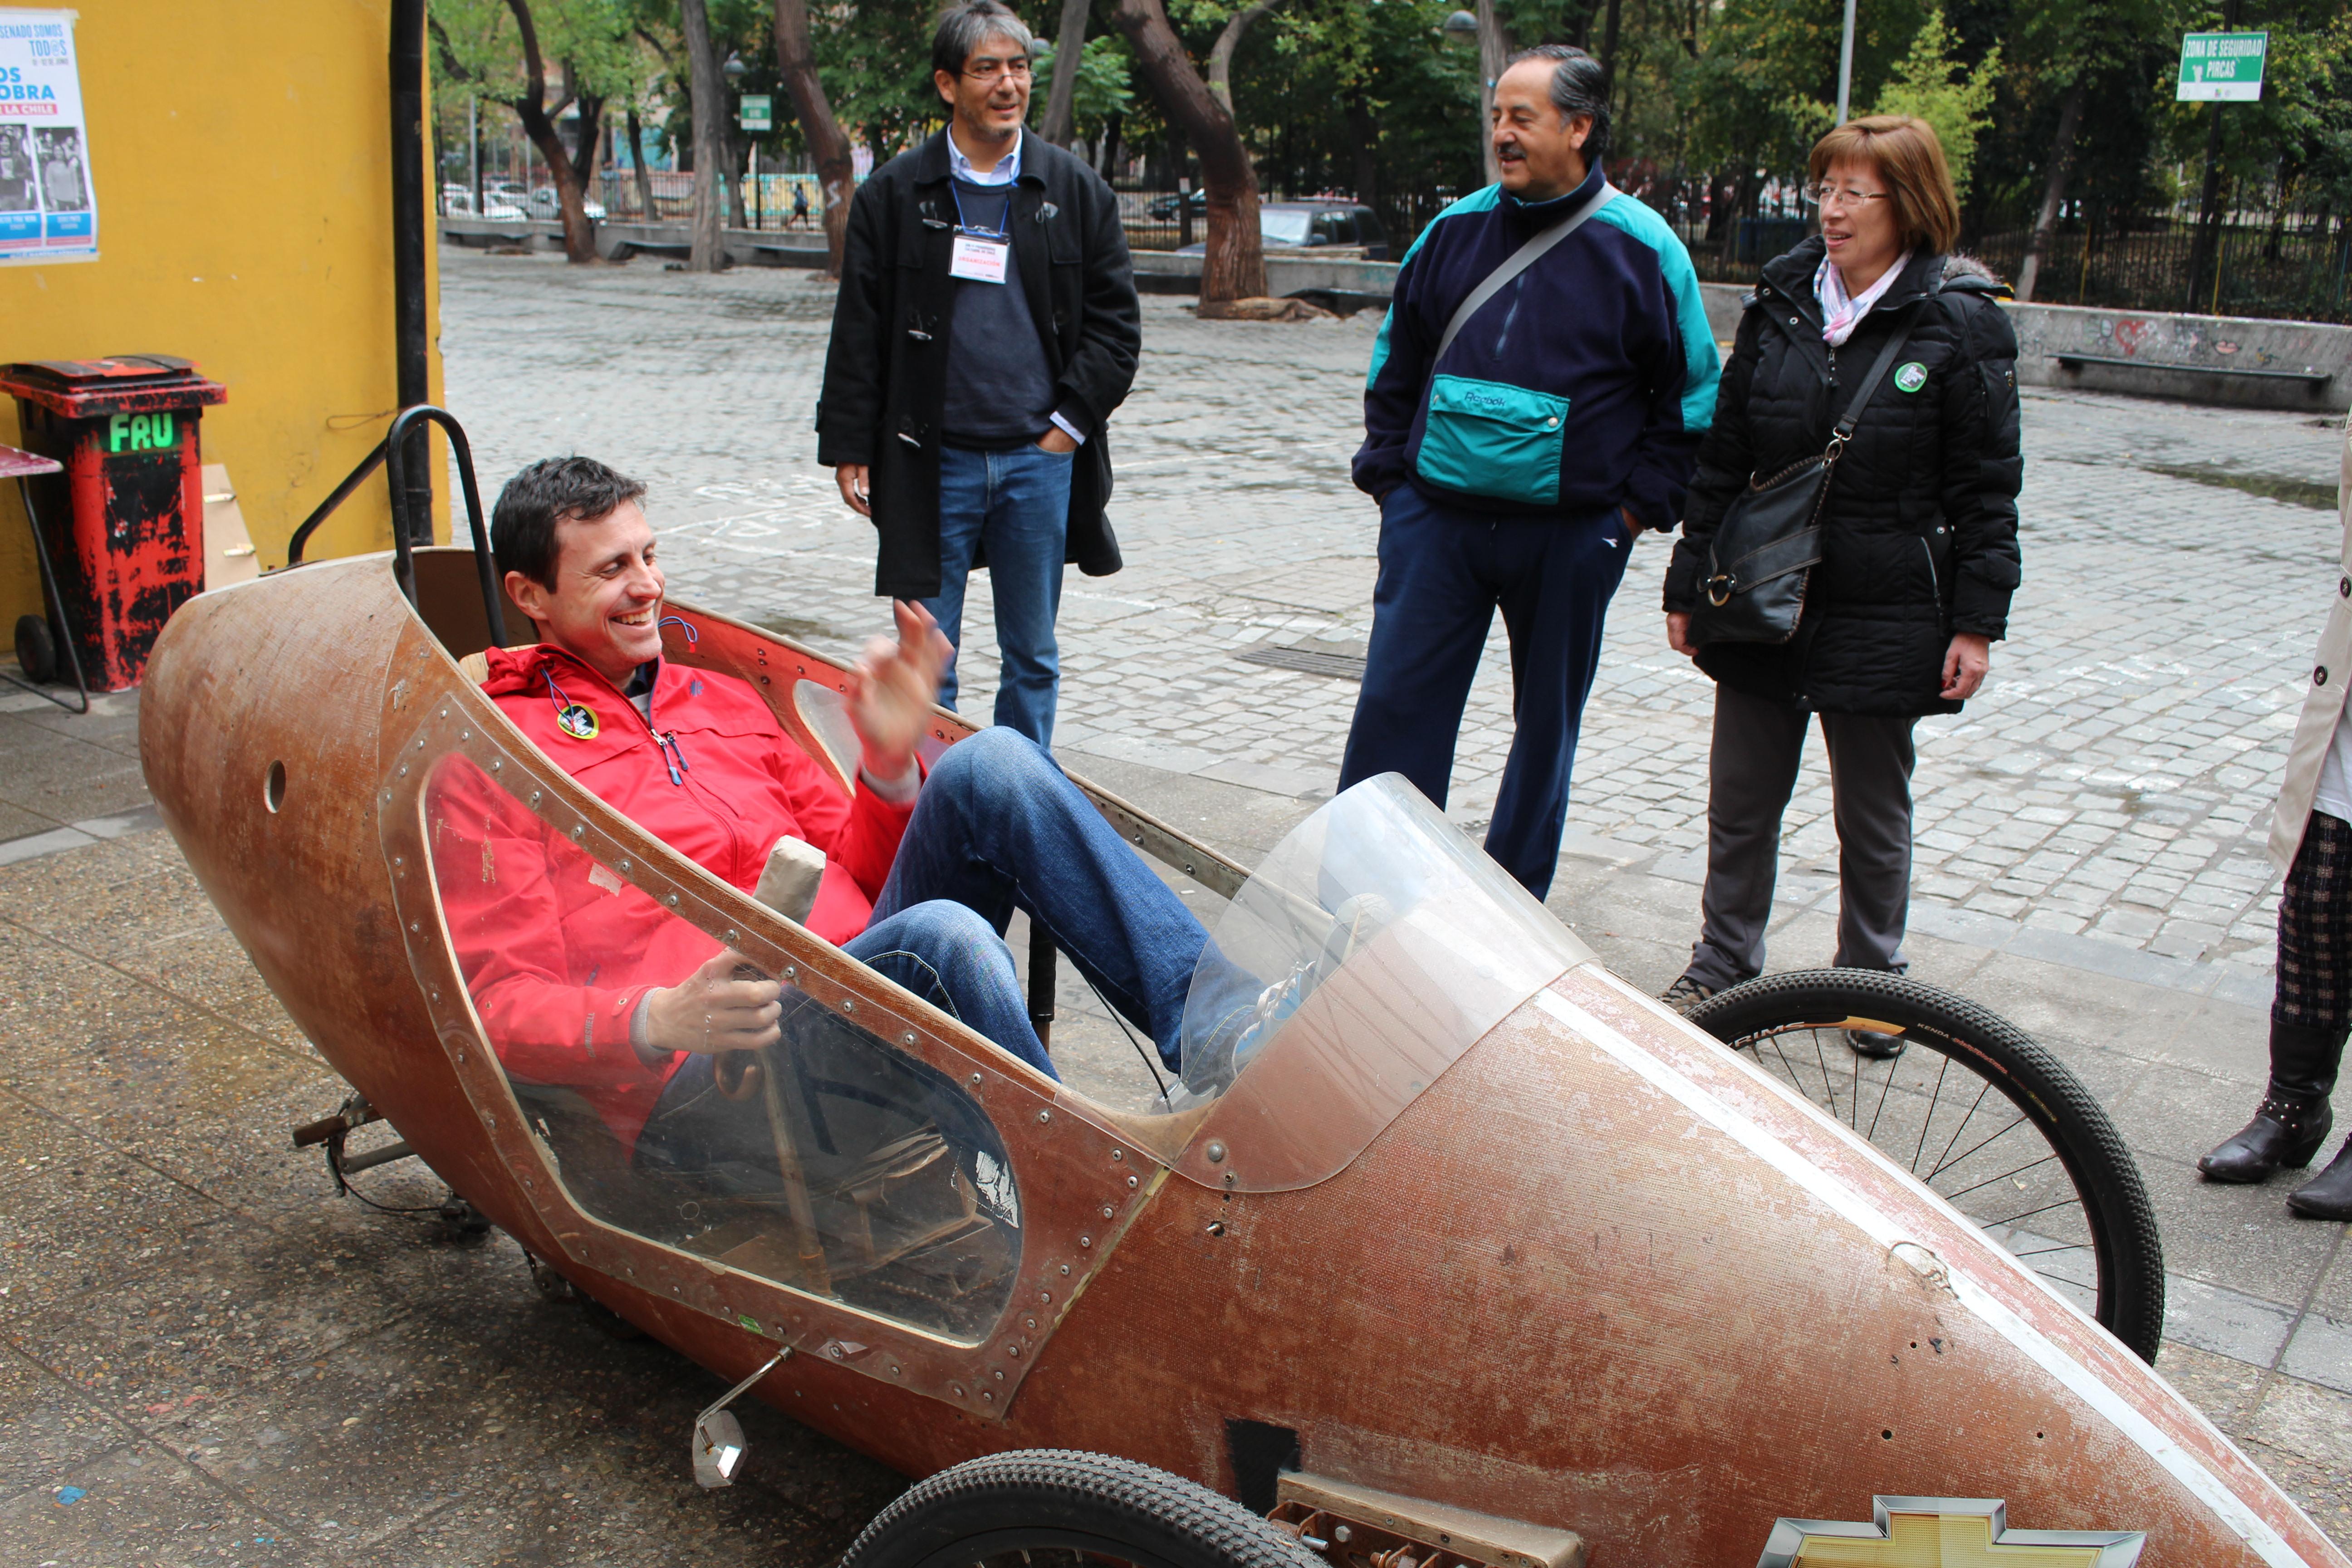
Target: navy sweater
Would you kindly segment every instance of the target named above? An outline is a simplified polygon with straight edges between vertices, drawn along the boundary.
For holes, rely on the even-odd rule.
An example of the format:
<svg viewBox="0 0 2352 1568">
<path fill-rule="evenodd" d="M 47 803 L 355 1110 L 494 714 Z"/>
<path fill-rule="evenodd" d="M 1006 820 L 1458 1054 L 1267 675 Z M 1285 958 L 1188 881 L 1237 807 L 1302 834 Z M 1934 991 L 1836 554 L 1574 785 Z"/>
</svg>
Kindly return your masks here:
<svg viewBox="0 0 2352 1568">
<path fill-rule="evenodd" d="M 1622 194 L 1491 299 L 1470 319 L 1437 365 L 1431 358 L 1457 304 L 1528 238 L 1595 198 L 1604 177 L 1598 163 L 1577 190 L 1548 203 L 1523 203 L 1496 185 L 1471 194 L 1443 211 L 1412 244 L 1396 279 L 1392 305 L 1376 340 L 1366 392 L 1366 440 L 1353 461 L 1354 483 L 1377 498 L 1404 481 L 1446 505 L 1511 515 L 1580 514 L 1624 506 L 1646 527 L 1670 530 L 1678 519 L 1700 439 L 1712 421 L 1721 365 L 1686 249 L 1657 214 Z M 1416 472 L 1433 374 L 1524 387 L 1567 399 L 1558 501 L 1541 507 L 1454 491 Z"/>
</svg>

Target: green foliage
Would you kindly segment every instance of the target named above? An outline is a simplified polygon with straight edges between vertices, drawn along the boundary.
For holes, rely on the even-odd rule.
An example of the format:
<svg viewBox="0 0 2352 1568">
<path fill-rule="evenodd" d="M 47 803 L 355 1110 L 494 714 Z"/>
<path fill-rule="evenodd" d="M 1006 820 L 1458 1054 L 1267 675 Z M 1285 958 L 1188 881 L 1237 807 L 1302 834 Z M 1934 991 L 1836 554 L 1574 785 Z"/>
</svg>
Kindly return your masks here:
<svg viewBox="0 0 2352 1568">
<path fill-rule="evenodd" d="M 1927 123 L 1940 141 L 1956 188 L 1964 201 L 1969 192 L 1979 135 L 1988 123 L 2000 60 L 2000 47 L 1996 43 L 1973 70 L 1965 69 L 1951 58 L 1952 37 L 1940 7 L 1929 12 L 1906 53 L 1875 99 L 1875 113 L 1912 116 Z"/>
<path fill-rule="evenodd" d="M 1073 105 L 1073 121 L 1078 135 L 1090 139 L 1101 135 L 1107 120 L 1113 114 L 1124 115 L 1132 106 L 1135 95 L 1130 85 L 1131 57 L 1123 37 L 1105 36 L 1087 39 L 1081 51 Z M 1054 81 L 1056 50 L 1052 41 L 1043 41 L 1034 63 L 1033 118 L 1041 117 Z"/>
</svg>

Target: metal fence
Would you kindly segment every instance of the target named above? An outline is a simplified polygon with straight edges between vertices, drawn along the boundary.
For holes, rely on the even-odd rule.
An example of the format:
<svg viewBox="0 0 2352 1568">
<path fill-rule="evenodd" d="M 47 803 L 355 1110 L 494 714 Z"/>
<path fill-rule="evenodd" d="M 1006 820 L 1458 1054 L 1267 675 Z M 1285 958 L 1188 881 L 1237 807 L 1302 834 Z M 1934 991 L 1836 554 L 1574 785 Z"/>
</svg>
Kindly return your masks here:
<svg viewBox="0 0 2352 1568">
<path fill-rule="evenodd" d="M 2200 267 L 2196 201 L 2135 210 L 2070 203 L 2055 225 L 2041 259 L 2035 291 L 2036 301 L 2129 310 L 2352 322 L 2352 215 L 2264 202 L 2255 194 L 2223 213 L 2210 239 L 2219 262 Z M 1801 242 L 1814 226 L 1791 181 L 1769 183 L 1748 211 L 1714 220 L 1706 179 L 1662 181 L 1640 193 L 1682 236 L 1703 280 L 1743 284 L 1752 282 L 1761 263 Z M 1967 213 L 1960 247 L 2014 284 L 2022 268 L 2039 212 L 2036 204 L 2017 201 Z"/>
<path fill-rule="evenodd" d="M 2107 308 L 2352 322 L 2352 214 L 2264 202 L 2256 191 L 2224 212 L 2211 238 L 2219 264 L 2200 266 L 2195 202 L 2136 210 L 2071 202 L 2053 229 L 2038 268 L 2037 301 Z M 1714 210 L 1734 186 L 1702 176 L 1655 176 L 1634 183 L 1633 193 L 1661 214 L 1685 241 L 1702 280 L 1749 284 L 1764 262 L 1797 245 L 1813 227 L 1794 179 L 1767 180 L 1735 214 Z M 693 176 L 675 171 L 619 169 L 601 172 L 592 195 L 592 217 L 613 222 L 685 222 L 693 213 Z M 1121 181 L 1114 184 L 1129 246 L 1136 250 L 1171 250 L 1206 239 L 1201 196 Z M 771 232 L 820 228 L 821 196 L 812 174 L 763 174 L 740 179 L 728 225 Z M 2032 204 L 2013 203 L 1970 211 L 1961 246 L 2013 283 L 2022 268 L 2037 214 Z M 559 216 L 551 184 L 529 189 L 504 180 L 486 182 L 478 214 L 470 189 L 452 184 L 442 190 L 443 213 L 512 221 Z M 1386 194 L 1376 202 L 1395 258 L 1455 195 L 1448 190 Z M 804 212 L 795 206 L 795 192 L 807 195 Z"/>
</svg>

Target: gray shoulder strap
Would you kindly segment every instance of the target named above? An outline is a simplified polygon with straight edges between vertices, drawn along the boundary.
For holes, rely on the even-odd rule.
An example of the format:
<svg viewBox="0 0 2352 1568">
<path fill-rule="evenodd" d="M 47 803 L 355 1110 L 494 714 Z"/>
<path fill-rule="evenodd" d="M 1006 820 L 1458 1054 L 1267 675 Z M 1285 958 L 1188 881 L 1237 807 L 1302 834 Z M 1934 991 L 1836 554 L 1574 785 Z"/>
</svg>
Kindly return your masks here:
<svg viewBox="0 0 2352 1568">
<path fill-rule="evenodd" d="M 1605 181 L 1594 197 L 1578 215 L 1528 239 L 1482 280 L 1456 309 L 1448 322 L 1431 363 L 1433 367 L 1451 345 L 1471 317 L 1481 308 L 1551 248 L 1561 243 L 1620 194 Z"/>
</svg>

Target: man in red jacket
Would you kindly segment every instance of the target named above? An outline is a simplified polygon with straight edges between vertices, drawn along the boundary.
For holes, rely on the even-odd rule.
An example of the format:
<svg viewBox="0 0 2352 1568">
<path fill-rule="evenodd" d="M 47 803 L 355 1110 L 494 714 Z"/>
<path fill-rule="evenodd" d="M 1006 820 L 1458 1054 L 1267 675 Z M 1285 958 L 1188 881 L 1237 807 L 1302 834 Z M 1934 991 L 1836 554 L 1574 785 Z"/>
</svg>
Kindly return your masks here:
<svg viewBox="0 0 2352 1568">
<path fill-rule="evenodd" d="M 915 753 L 950 648 L 919 605 L 897 605 L 898 641 L 873 640 L 853 673 L 847 705 L 863 752 L 851 795 L 783 732 L 759 693 L 741 680 L 664 661 L 660 626 L 664 581 L 636 483 L 586 458 L 533 463 L 509 481 L 493 510 L 492 541 L 510 600 L 537 626 L 537 646 L 491 651 L 486 689 L 528 737 L 600 797 L 725 881 L 753 892 L 779 847 L 822 873 L 802 923 L 1049 1075 L 1002 931 L 1016 907 L 1044 926 L 1113 1005 L 1150 1034 L 1172 1069 L 1192 975 L 1207 940 L 1202 927 L 1033 742 L 998 728 L 950 747 L 926 778 Z M 436 785 L 434 858 L 450 932 L 474 1002 L 506 1068 L 522 1080 L 576 1089 L 628 1149 L 690 1148 L 711 1141 L 709 1119 L 741 1119 L 712 1085 L 717 1053 L 774 1044 L 787 996 L 772 979 L 738 975 L 742 958 L 622 880 L 471 771 Z"/>
</svg>

